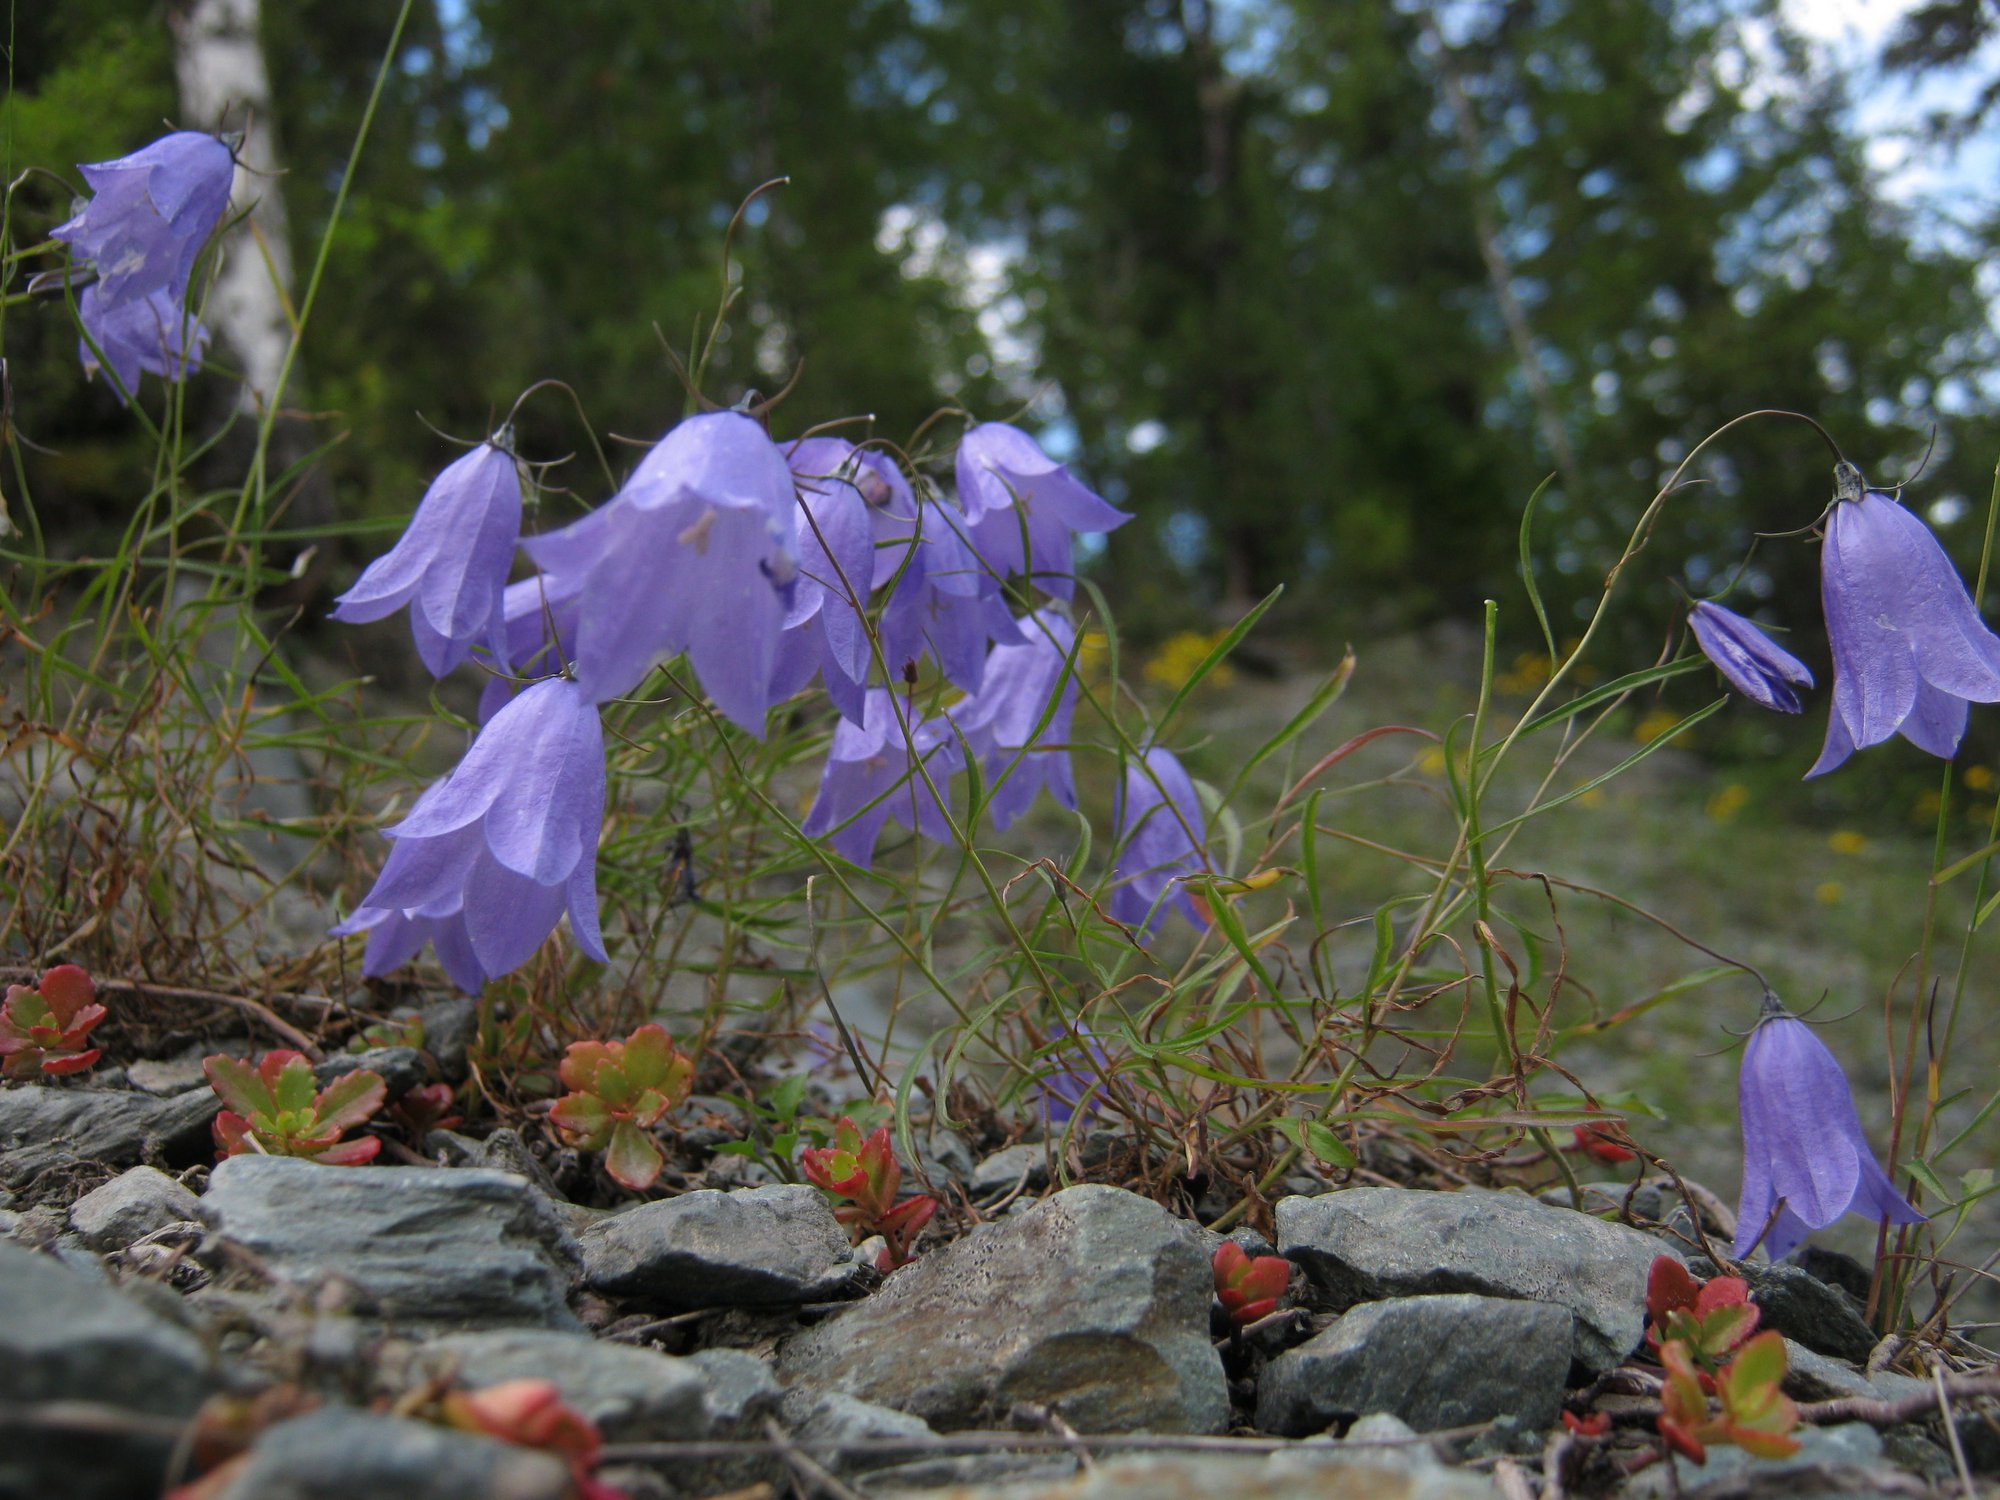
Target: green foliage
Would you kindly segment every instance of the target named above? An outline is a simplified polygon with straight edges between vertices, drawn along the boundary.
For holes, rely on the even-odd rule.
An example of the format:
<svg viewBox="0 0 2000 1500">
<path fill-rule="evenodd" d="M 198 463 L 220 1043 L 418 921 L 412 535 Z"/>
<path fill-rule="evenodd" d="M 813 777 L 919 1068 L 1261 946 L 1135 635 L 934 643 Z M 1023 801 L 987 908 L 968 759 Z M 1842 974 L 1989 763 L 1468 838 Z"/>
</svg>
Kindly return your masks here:
<svg viewBox="0 0 2000 1500">
<path fill-rule="evenodd" d="M 648 1132 L 668 1111 L 687 1099 L 695 1068 L 660 1025 L 650 1024 L 638 1028 L 623 1042 L 580 1041 L 569 1045 L 560 1068 L 562 1081 L 570 1090 L 552 1109 L 550 1118 L 572 1143 L 584 1149 L 604 1151 L 606 1171 L 623 1186 L 641 1192 L 656 1180 L 664 1163 L 659 1147 Z"/>
<path fill-rule="evenodd" d="M 249 1153 L 298 1157 L 329 1165 L 359 1165 L 375 1158 L 382 1144 L 375 1136 L 343 1141 L 347 1132 L 367 1122 L 386 1099 L 386 1084 L 379 1074 L 361 1068 L 348 1072 L 320 1091 L 309 1060 L 294 1050 L 272 1050 L 255 1065 L 223 1054 L 203 1059 L 203 1072 L 226 1107 L 212 1125 L 219 1158 Z"/>
</svg>

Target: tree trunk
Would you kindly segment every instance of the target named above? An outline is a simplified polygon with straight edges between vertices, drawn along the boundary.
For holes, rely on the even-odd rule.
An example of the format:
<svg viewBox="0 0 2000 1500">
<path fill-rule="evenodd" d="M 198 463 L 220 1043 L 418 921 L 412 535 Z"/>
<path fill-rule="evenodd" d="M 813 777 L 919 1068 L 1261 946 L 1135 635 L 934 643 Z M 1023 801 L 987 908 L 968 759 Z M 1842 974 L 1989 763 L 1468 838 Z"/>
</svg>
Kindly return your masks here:
<svg viewBox="0 0 2000 1500">
<path fill-rule="evenodd" d="M 270 83 L 260 39 L 260 0 L 176 0 L 169 13 L 183 128 L 220 132 L 225 128 L 244 131 L 232 197 L 234 206 L 252 205 L 250 214 L 225 236 L 216 280 L 203 317 L 243 374 L 237 401 L 253 432 L 273 403 L 299 404 L 303 370 L 294 359 L 283 393 L 277 387 L 293 335 L 285 307 L 292 285 L 292 260 Z M 295 526 L 325 525 L 333 519 L 333 496 L 324 475 L 316 470 L 304 473 L 287 503 L 287 521 Z M 313 434 L 304 419 L 286 414 L 275 422 L 266 456 L 267 472 L 284 473 L 312 450 Z M 242 445 L 230 444 L 230 456 L 239 455 Z M 311 585 L 290 592 L 311 593 Z"/>
</svg>

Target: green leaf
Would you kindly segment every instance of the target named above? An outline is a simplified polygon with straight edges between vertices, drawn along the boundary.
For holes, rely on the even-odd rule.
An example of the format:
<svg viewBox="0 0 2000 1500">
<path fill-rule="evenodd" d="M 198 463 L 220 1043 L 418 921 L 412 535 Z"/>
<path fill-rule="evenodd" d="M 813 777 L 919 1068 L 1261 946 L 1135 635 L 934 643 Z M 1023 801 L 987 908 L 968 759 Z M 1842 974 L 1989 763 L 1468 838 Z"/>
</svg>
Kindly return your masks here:
<svg viewBox="0 0 2000 1500">
<path fill-rule="evenodd" d="M 1519 572 L 1545 641 L 1550 659 L 1553 664 L 1559 655 L 1548 615 L 1535 580 L 1531 538 L 1532 521 L 1537 503 L 1557 476 L 1550 474 L 1535 488 L 1524 509 L 1518 535 Z"/>
<path fill-rule="evenodd" d="M 318 1090 L 311 1065 L 300 1055 L 288 1060 L 279 1071 L 272 1094 L 277 1111 L 302 1114 L 313 1109 Z"/>
<path fill-rule="evenodd" d="M 270 1091 L 254 1068 L 246 1062 L 226 1055 L 216 1055 L 203 1059 L 203 1070 L 213 1090 L 230 1110 L 247 1118 L 260 1112 L 268 1112 L 274 1107 Z"/>
<path fill-rule="evenodd" d="M 1693 656 L 1627 674 L 1581 695 L 1567 703 L 1540 715 L 1523 725 L 1515 739 L 1522 739 L 1544 728 L 1617 698 L 1642 687 L 1696 671 L 1706 665 L 1705 657 Z M 1485 754 L 1490 755 L 1498 746 L 1488 746 Z"/>
<path fill-rule="evenodd" d="M 1321 1162 L 1345 1170 L 1351 1170 L 1358 1165 L 1358 1159 L 1333 1130 L 1320 1121 L 1299 1117 L 1294 1123 L 1299 1144 Z"/>
<path fill-rule="evenodd" d="M 770 1092 L 769 1109 L 773 1117 L 781 1123 L 789 1124 L 795 1117 L 809 1085 L 809 1077 L 802 1072 L 780 1079 Z"/>
<path fill-rule="evenodd" d="M 1926 1162 L 1914 1159 L 1904 1164 L 1904 1170 L 1940 1203 L 1950 1203 L 1956 1196 L 1948 1190 Z"/>
<path fill-rule="evenodd" d="M 1180 708 L 1200 684 L 1235 648 L 1283 593 L 1283 585 L 1279 585 L 1246 613 L 1206 655 L 1174 695 L 1160 715 L 1153 737 L 1156 744 Z"/>
<path fill-rule="evenodd" d="M 657 1145 L 650 1136 L 628 1122 L 621 1121 L 615 1126 L 605 1158 L 606 1171 L 620 1184 L 634 1191 L 642 1191 L 651 1186 L 658 1177 L 663 1165 L 663 1157 Z"/>
<path fill-rule="evenodd" d="M 319 1130 L 340 1133 L 364 1123 L 386 1101 L 386 1085 L 381 1076 L 369 1070 L 358 1069 L 337 1079 L 318 1095 L 317 1105 Z"/>
</svg>

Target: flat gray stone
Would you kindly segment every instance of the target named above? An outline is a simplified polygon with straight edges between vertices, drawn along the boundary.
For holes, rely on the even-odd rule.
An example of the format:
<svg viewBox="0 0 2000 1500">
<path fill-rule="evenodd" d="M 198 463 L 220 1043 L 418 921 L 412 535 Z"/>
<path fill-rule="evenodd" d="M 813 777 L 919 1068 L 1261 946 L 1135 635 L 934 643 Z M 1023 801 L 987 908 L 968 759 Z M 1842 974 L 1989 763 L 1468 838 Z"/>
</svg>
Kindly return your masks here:
<svg viewBox="0 0 2000 1500">
<path fill-rule="evenodd" d="M 1794 1265 L 1782 1262 L 1774 1264 L 1744 1264 L 1741 1271 L 1751 1290 L 1751 1299 L 1760 1307 L 1760 1327 L 1773 1328 L 1815 1352 L 1864 1365 L 1878 1340 L 1849 1294 Z"/>
<path fill-rule="evenodd" d="M 1795 1484 L 1771 1487 L 1770 1493 L 1787 1497 L 1872 1496 L 1885 1492 L 1868 1478 L 1870 1470 L 1884 1466 L 1882 1437 L 1866 1423 L 1854 1422 L 1826 1428 L 1802 1427 L 1793 1434 L 1802 1445 L 1796 1454 L 1780 1459 L 1755 1459 L 1739 1448 L 1722 1444 L 1708 1447 L 1706 1464 L 1698 1468 L 1681 1462 L 1680 1470 L 1685 1488 L 1698 1484 L 1704 1488 L 1732 1478 L 1744 1481 L 1826 1470 L 1847 1474 L 1853 1481 L 1802 1489 Z M 1675 1494 L 1663 1465 L 1656 1465 L 1629 1479 L 1620 1494 L 1630 1500 L 1650 1500 Z"/>
<path fill-rule="evenodd" d="M 732 1191 L 702 1190 L 633 1208 L 592 1224 L 579 1234 L 585 1281 L 592 1289 L 669 1312 L 721 1307 L 772 1307 L 819 1301 L 842 1296 L 853 1282 L 848 1240 L 820 1191 L 797 1183 Z"/>
<path fill-rule="evenodd" d="M 1009 1146 L 980 1160 L 971 1172 L 968 1187 L 974 1197 L 984 1199 L 1016 1191 L 1035 1191 L 1046 1185 L 1049 1180 L 1050 1149 L 1045 1143 L 1035 1142 Z"/>
<path fill-rule="evenodd" d="M 1140 1196 L 1104 1185 L 1083 1185 L 1055 1194 L 1028 1213 L 986 1225 L 892 1275 L 878 1293 L 793 1338 L 781 1351 L 779 1373 L 786 1384 L 844 1393 L 922 1417 L 941 1430 L 1002 1424 L 1020 1401 L 1048 1405 L 1079 1431 L 1219 1432 L 1230 1412 L 1221 1364 L 1207 1334 L 1213 1275 L 1196 1231 Z"/>
<path fill-rule="evenodd" d="M 471 1389 L 518 1379 L 545 1379 L 556 1383 L 566 1403 L 594 1422 L 609 1442 L 638 1442 L 695 1439 L 714 1435 L 704 1402 L 705 1374 L 690 1361 L 642 1348 L 597 1339 L 588 1334 L 542 1329 L 509 1329 L 453 1334 L 425 1342 L 424 1359 L 439 1374 L 455 1370 L 457 1384 Z"/>
<path fill-rule="evenodd" d="M 199 1198 L 175 1179 L 149 1166 L 132 1168 L 77 1200 L 68 1211 L 70 1226 L 89 1248 L 103 1253 L 123 1249 L 148 1234 L 173 1223 L 194 1220 L 199 1216 Z"/>
<path fill-rule="evenodd" d="M 184 1422 L 218 1383 L 201 1340 L 96 1277 L 84 1275 L 47 1256 L 0 1242 L 0 1405 L 61 1401 L 95 1402 L 140 1415 Z M 163 1487 L 173 1447 L 173 1435 L 143 1436 L 109 1431 L 83 1436 L 0 1420 L 0 1496 L 73 1496 L 80 1500 L 157 1494 Z"/>
<path fill-rule="evenodd" d="M 154 1156 L 198 1158 L 209 1140 L 209 1125 L 222 1105 L 207 1086 L 163 1099 L 122 1090 L 30 1085 L 0 1089 L 0 1183 L 19 1186 L 53 1166 L 82 1158 L 121 1168 Z"/>
<path fill-rule="evenodd" d="M 1358 1303 L 1423 1294 L 1465 1293 L 1555 1304 L 1568 1309 L 1575 1318 L 1575 1358 L 1594 1373 L 1614 1368 L 1641 1342 L 1647 1274 L 1656 1256 L 1675 1254 L 1652 1236 L 1515 1194 L 1473 1190 L 1446 1192 L 1370 1187 L 1281 1200 L 1276 1209 L 1279 1249 L 1306 1271 L 1316 1304 L 1339 1312 Z"/>
<path fill-rule="evenodd" d="M 779 1418 L 792 1438 L 811 1447 L 812 1457 L 834 1473 L 847 1475 L 906 1464 L 922 1458 L 922 1449 L 916 1446 L 902 1452 L 865 1449 L 850 1452 L 837 1445 L 904 1442 L 919 1444 L 935 1435 L 934 1430 L 921 1418 L 838 1392 L 822 1392 L 795 1386 L 784 1394 Z"/>
<path fill-rule="evenodd" d="M 427 1067 L 421 1054 L 413 1048 L 399 1046 L 365 1050 L 357 1053 L 335 1053 L 313 1067 L 315 1082 L 322 1088 L 351 1073 L 363 1070 L 373 1071 L 383 1080 L 387 1102 L 394 1102 L 427 1079 Z"/>
<path fill-rule="evenodd" d="M 334 1407 L 284 1422 L 263 1434 L 251 1451 L 246 1466 L 221 1495 L 221 1500 L 353 1500 L 362 1496 L 394 1496 L 398 1500 L 564 1500 L 573 1493 L 567 1465 L 552 1455 L 432 1424 Z"/>
<path fill-rule="evenodd" d="M 500 1172 L 406 1167 L 333 1168 L 298 1159 L 241 1155 L 218 1163 L 202 1203 L 204 1217 L 221 1235 L 246 1247 L 281 1276 L 299 1283 L 337 1276 L 364 1290 L 375 1314 L 394 1322 L 449 1326 L 512 1325 L 577 1327 L 565 1300 L 578 1266 L 576 1246 L 549 1203 L 522 1178 Z"/>
<path fill-rule="evenodd" d="M 1305 1344 L 1284 1353 L 1265 1368 L 1259 1381 L 1257 1427 L 1286 1436 L 1304 1436 L 1369 1413 L 1387 1413 L 1421 1433 L 1514 1415 L 1524 1427 L 1541 1428 L 1556 1422 L 1572 1357 L 1572 1316 L 1566 1308 L 1546 1303 L 1457 1294 L 1413 1297 L 1358 1305 Z"/>
</svg>

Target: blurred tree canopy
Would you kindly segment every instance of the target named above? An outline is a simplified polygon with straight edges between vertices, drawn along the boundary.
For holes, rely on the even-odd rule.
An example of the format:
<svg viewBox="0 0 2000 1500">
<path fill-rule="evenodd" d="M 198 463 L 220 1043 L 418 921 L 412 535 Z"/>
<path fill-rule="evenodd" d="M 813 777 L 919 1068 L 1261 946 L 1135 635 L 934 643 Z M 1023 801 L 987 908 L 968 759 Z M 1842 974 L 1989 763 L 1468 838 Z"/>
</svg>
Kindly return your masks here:
<svg viewBox="0 0 2000 1500">
<path fill-rule="evenodd" d="M 1777 0 L 857 0 L 837 5 L 651 0 L 418 0 L 336 240 L 308 342 L 311 405 L 347 513 L 404 513 L 451 450 L 424 426 L 476 437 L 534 380 L 569 381 L 597 432 L 651 440 L 687 405 L 676 364 L 719 302 L 724 227 L 759 183 L 787 176 L 746 210 L 734 242 L 741 292 L 703 379 L 721 402 L 798 381 L 775 419 L 780 434 L 863 413 L 899 442 L 942 405 L 1024 421 L 1136 518 L 1099 564 L 1122 610 L 1143 623 L 1288 587 L 1301 625 L 1355 630 L 1518 597 L 1516 537 L 1527 496 L 1554 473 L 1533 527 L 1539 583 L 1563 632 L 1671 466 L 1724 420 L 1767 405 L 1811 412 L 1880 480 L 1909 474 L 1942 424 L 1917 502 L 1962 554 L 1974 548 L 1999 436 L 1991 307 L 1977 275 L 1993 226 L 1931 223 L 1887 197 L 1850 123 L 1852 81 L 1789 29 Z M 16 6 L 7 160 L 60 171 L 135 149 L 175 113 L 164 8 L 127 0 Z M 396 9 L 388 0 L 291 0 L 264 10 L 297 258 L 310 265 Z M 1803 425 L 1763 423 L 1732 433 L 1697 462 L 1646 555 L 1663 631 L 1677 578 L 1702 593 L 1733 573 L 1758 534 L 1797 531 L 1830 496 L 1829 456 Z M 150 466 L 107 391 L 84 386 L 59 304 L 5 312 L 19 430 L 56 453 L 24 455 L 43 515 L 74 529 L 113 517 Z M 1802 628 L 1817 617 L 1811 548 L 1765 541 L 1735 596 Z M 573 408 L 547 391 L 523 409 L 522 446 L 536 458 L 590 450 Z M 12 200 L 14 245 L 36 244 L 69 210 L 68 193 L 38 174 Z M 601 499 L 594 460 L 577 459 L 556 480 Z"/>
</svg>

